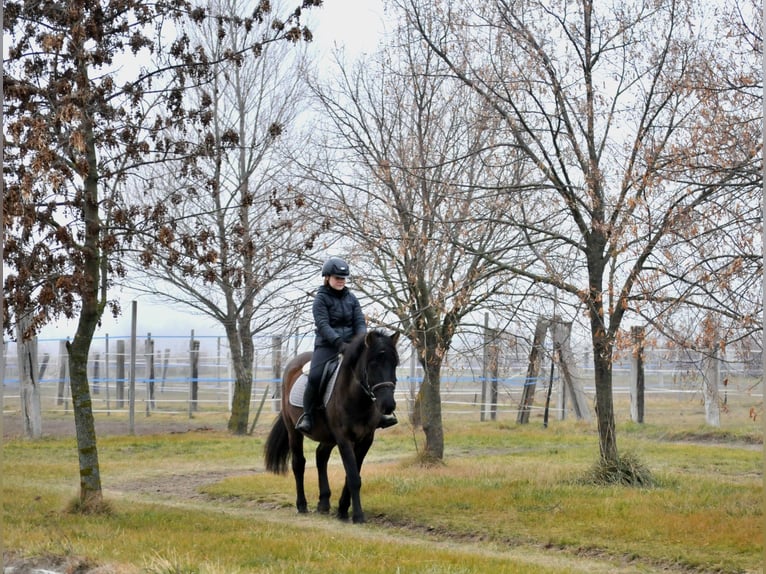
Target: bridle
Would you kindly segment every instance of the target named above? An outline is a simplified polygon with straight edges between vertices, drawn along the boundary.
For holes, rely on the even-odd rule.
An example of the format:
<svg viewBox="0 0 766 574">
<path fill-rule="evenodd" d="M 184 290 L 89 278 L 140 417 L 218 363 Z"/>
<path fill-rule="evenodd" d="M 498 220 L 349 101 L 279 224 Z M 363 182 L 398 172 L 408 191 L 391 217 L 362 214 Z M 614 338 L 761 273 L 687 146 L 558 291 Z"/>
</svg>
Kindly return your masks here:
<svg viewBox="0 0 766 574">
<path fill-rule="evenodd" d="M 366 369 L 362 371 L 362 376 L 356 377 L 365 393 L 369 397 L 374 404 L 377 400 L 375 392 L 381 388 L 388 387 L 395 388 L 397 382 L 393 381 L 383 381 L 370 386 L 368 379 L 368 371 Z"/>
</svg>

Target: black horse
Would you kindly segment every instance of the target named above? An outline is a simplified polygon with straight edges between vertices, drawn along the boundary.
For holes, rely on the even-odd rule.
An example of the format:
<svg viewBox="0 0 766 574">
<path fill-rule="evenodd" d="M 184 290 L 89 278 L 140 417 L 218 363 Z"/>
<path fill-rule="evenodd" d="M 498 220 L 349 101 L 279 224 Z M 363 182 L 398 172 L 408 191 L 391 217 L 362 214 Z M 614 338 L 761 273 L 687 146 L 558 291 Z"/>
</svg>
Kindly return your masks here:
<svg viewBox="0 0 766 574">
<path fill-rule="evenodd" d="M 338 446 L 346 474 L 345 484 L 338 504 L 338 517 L 346 521 L 350 504 L 353 510 L 352 519 L 354 523 L 364 522 L 365 518 L 360 499 L 361 478 L 360 473 L 363 461 L 373 441 L 381 416 L 391 414 L 395 408 L 396 368 L 400 362 L 396 347 L 398 333 L 390 336 L 381 331 L 371 331 L 357 337 L 346 347 L 335 383 L 324 410 L 317 412 L 312 432 L 308 436 L 319 443 L 316 449 L 316 460 L 319 482 L 319 501 L 316 511 L 329 514 L 331 491 L 327 474 L 328 461 L 334 446 Z M 307 504 L 304 488 L 305 457 L 303 450 L 303 435 L 295 429 L 296 422 L 303 412 L 302 408 L 291 404 L 290 393 L 304 366 L 311 359 L 311 352 L 306 352 L 297 356 L 289 362 L 283 375 L 281 413 L 274 423 L 265 446 L 265 464 L 267 470 L 279 474 L 287 473 L 287 460 L 290 455 L 297 493 L 296 504 L 298 512 L 307 513 Z"/>
</svg>

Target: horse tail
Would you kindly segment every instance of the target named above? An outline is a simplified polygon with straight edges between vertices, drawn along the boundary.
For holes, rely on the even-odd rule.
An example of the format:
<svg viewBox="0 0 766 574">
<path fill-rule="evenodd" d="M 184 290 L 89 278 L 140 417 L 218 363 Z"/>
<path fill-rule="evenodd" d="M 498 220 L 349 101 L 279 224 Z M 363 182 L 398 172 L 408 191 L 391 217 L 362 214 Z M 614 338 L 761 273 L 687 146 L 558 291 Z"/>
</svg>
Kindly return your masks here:
<svg viewBox="0 0 766 574">
<path fill-rule="evenodd" d="M 266 442 L 264 455 L 265 465 L 267 470 L 276 474 L 285 474 L 288 468 L 287 463 L 290 452 L 289 436 L 287 427 L 282 416 L 278 416 L 274 422 Z"/>
</svg>

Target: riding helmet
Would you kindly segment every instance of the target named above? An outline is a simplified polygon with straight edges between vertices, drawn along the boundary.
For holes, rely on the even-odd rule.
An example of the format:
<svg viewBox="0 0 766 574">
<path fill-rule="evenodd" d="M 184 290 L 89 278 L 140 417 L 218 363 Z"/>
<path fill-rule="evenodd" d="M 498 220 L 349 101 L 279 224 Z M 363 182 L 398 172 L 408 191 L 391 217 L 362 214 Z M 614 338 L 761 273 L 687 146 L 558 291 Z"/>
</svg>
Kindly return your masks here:
<svg viewBox="0 0 766 574">
<path fill-rule="evenodd" d="M 344 260 L 338 257 L 331 257 L 322 265 L 322 276 L 324 277 L 328 276 L 347 277 L 350 275 L 349 266 Z"/>
</svg>

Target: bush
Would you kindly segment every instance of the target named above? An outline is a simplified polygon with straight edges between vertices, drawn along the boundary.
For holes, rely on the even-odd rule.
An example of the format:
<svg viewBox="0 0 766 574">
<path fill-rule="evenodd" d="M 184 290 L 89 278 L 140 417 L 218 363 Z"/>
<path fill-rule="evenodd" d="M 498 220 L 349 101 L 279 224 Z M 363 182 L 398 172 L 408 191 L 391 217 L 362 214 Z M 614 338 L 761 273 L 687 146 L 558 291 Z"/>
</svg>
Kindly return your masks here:
<svg viewBox="0 0 766 574">
<path fill-rule="evenodd" d="M 587 473 L 585 479 L 587 483 L 598 485 L 618 485 L 642 487 L 652 487 L 655 483 L 651 471 L 634 453 L 626 453 L 619 457 L 617 462 L 601 459 Z"/>
</svg>

